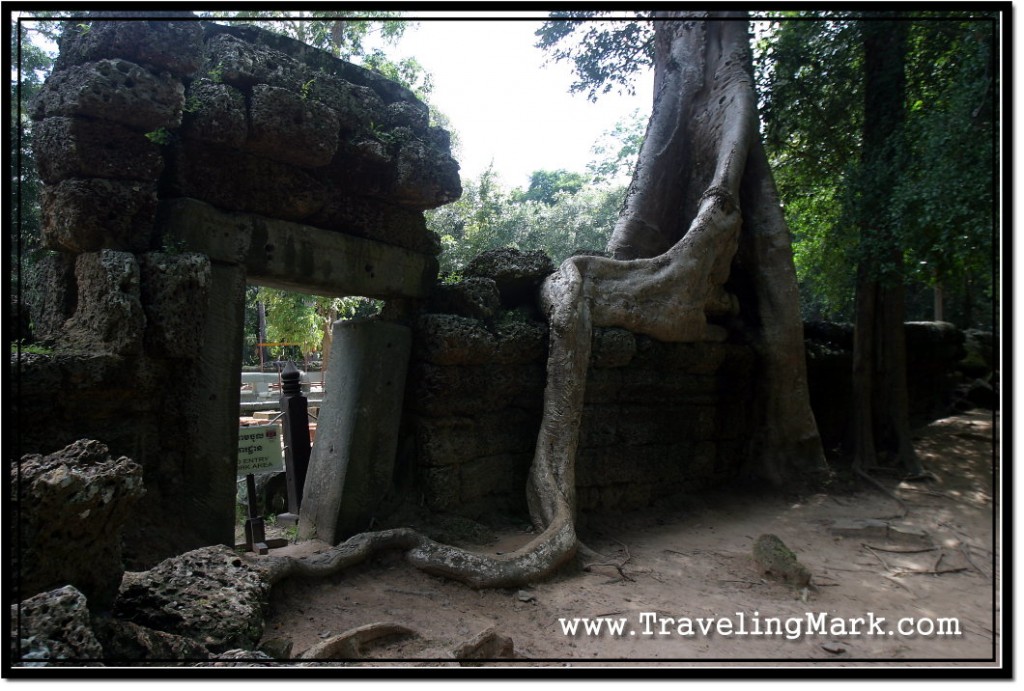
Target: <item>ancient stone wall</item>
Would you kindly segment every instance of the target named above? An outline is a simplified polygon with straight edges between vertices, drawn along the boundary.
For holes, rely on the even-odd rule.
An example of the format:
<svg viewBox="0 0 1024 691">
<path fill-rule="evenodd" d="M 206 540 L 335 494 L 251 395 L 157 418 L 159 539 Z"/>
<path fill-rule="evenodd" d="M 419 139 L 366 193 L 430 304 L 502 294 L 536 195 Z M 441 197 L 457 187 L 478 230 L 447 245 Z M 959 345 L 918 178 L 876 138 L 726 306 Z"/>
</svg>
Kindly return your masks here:
<svg viewBox="0 0 1024 691">
<path fill-rule="evenodd" d="M 553 267 L 545 256 L 504 250 L 482 255 L 465 269 L 463 282 L 439 287 L 416 324 L 406 403 L 408 441 L 405 461 L 413 478 L 408 485 L 433 509 L 475 517 L 525 510 L 525 485 L 541 419 L 548 341 L 547 325 L 536 310 L 536 287 Z M 638 508 L 658 499 L 698 490 L 727 480 L 738 474 L 750 428 L 753 353 L 747 345 L 728 343 L 667 344 L 620 329 L 596 329 L 576 469 L 577 496 L 581 510 Z"/>
<path fill-rule="evenodd" d="M 235 470 L 245 285 L 250 282 L 320 294 L 399 298 L 423 298 L 437 271 L 438 239 L 426 229 L 422 211 L 456 199 L 462 191 L 447 132 L 429 125 L 428 109 L 410 91 L 375 74 L 289 39 L 250 27 L 202 22 L 188 12 L 152 13 L 93 13 L 68 23 L 54 71 L 31 107 L 33 142 L 42 181 L 42 241 L 49 253 L 38 270 L 39 295 L 32 307 L 34 337 L 53 347 L 54 354 L 26 356 L 16 363 L 18 453 L 48 453 L 81 438 L 96 439 L 142 465 L 146 494 L 127 530 L 125 555 L 135 567 L 199 546 L 233 542 Z"/>
<path fill-rule="evenodd" d="M 406 490 L 433 509 L 478 518 L 496 512 L 525 513 L 525 485 L 541 419 L 548 337 L 547 325 L 534 308 L 537 285 L 553 268 L 542 255 L 503 250 L 482 255 L 466 269 L 461 283 L 438 286 L 416 324 L 406 403 Z M 655 501 L 725 483 L 741 476 L 751 432 L 754 351 L 737 335 L 732 342 L 664 343 L 620 329 L 595 329 L 576 469 L 577 500 L 581 510 L 638 508 Z M 965 335 L 948 323 L 907 323 L 908 379 L 912 424 L 924 424 L 952 411 Z M 816 323 L 805 326 L 811 403 L 826 449 L 841 445 L 851 413 L 852 326 Z"/>
</svg>

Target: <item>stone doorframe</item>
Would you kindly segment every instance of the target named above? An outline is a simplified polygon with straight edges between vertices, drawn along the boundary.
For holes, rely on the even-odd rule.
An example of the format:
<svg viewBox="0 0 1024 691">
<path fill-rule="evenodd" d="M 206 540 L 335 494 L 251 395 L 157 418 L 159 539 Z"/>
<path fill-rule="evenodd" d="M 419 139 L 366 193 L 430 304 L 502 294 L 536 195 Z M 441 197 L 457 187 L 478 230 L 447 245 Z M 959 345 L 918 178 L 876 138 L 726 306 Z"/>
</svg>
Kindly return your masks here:
<svg viewBox="0 0 1024 691">
<path fill-rule="evenodd" d="M 244 291 L 247 283 L 332 297 L 359 296 L 388 300 L 397 299 L 424 300 L 437 277 L 438 265 L 436 258 L 391 245 L 295 223 L 241 213 L 225 212 L 198 200 L 181 198 L 160 203 L 157 225 L 166 242 L 210 258 L 209 303 L 202 328 L 204 345 L 197 366 L 197 386 L 191 398 L 195 416 L 202 421 L 194 451 L 196 464 L 194 477 L 206 477 L 206 483 L 192 483 L 192 493 L 197 505 L 206 507 L 207 540 L 230 544 L 234 536 L 235 467 L 245 313 Z M 404 372 L 396 372 L 404 382 Z"/>
</svg>

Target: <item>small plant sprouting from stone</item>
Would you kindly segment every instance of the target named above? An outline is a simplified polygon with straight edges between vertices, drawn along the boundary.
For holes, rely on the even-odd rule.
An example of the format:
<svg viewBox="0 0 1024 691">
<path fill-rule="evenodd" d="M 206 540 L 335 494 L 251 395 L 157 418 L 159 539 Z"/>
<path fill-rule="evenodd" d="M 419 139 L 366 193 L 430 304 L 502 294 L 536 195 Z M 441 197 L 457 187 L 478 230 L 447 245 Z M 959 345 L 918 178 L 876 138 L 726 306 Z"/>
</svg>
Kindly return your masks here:
<svg viewBox="0 0 1024 691">
<path fill-rule="evenodd" d="M 187 100 L 183 109 L 186 113 L 196 113 L 201 109 L 202 105 L 201 101 L 195 95 L 191 95 Z"/>
<path fill-rule="evenodd" d="M 302 84 L 300 88 L 300 98 L 303 100 L 307 100 L 311 93 L 316 78 L 314 77 Z"/>
<path fill-rule="evenodd" d="M 166 128 L 160 128 L 145 134 L 146 138 L 155 144 L 162 146 L 165 146 L 171 143 L 173 136 Z"/>
<path fill-rule="evenodd" d="M 75 25 L 75 31 L 81 35 L 84 36 L 91 31 L 91 24 L 87 23 L 80 23 Z"/>
<path fill-rule="evenodd" d="M 385 130 L 372 121 L 371 120 L 368 127 L 371 137 L 386 145 L 393 143 L 396 139 L 394 134 Z"/>
<path fill-rule="evenodd" d="M 223 74 L 224 68 L 222 64 L 218 63 L 215 67 L 211 68 L 208 72 L 208 78 L 215 83 L 223 83 Z"/>
<path fill-rule="evenodd" d="M 11 353 L 31 354 L 42 355 L 53 355 L 54 353 L 53 349 L 37 344 L 26 344 L 20 341 L 12 341 L 10 344 Z"/>
</svg>

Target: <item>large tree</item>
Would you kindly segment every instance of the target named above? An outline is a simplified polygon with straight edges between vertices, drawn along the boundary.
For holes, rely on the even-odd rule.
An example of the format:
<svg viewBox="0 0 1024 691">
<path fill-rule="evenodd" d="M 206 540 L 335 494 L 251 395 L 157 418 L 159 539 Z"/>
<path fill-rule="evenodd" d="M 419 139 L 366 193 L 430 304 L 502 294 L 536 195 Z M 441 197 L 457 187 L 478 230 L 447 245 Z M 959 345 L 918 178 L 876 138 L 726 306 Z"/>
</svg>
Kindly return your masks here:
<svg viewBox="0 0 1024 691">
<path fill-rule="evenodd" d="M 796 283 L 789 238 L 759 135 L 746 16 L 732 13 L 672 12 L 657 17 L 654 30 L 655 103 L 635 173 L 609 247 L 615 258 L 576 256 L 568 258 L 542 286 L 542 301 L 549 319 L 550 345 L 542 422 L 527 488 L 529 511 L 539 534 L 531 543 L 513 553 L 492 557 L 440 545 L 407 529 L 356 536 L 313 564 L 288 560 L 274 565 L 273 579 L 298 572 L 324 572 L 340 568 L 383 546 L 406 548 L 408 559 L 422 569 L 482 587 L 515 585 L 545 577 L 585 549 L 576 537 L 574 467 L 593 326 L 619 326 L 666 341 L 720 340 L 727 330 L 713 321 L 736 318 L 740 302 L 759 360 L 757 431 L 750 473 L 780 485 L 814 476 L 824 470 L 823 453 L 808 402 Z"/>
<path fill-rule="evenodd" d="M 857 279 L 853 361 L 853 418 L 854 468 L 859 470 L 877 465 L 877 443 L 884 441 L 907 470 L 916 476 L 922 473 L 910 436 L 906 374 L 904 261 L 903 250 L 888 210 L 891 193 L 900 177 L 904 162 L 901 138 L 905 116 L 906 77 L 905 73 L 907 25 L 902 22 L 881 22 L 876 18 L 862 21 L 860 27 L 864 50 L 864 110 L 862 159 L 856 182 L 856 206 L 860 238 L 860 256 Z"/>
<path fill-rule="evenodd" d="M 815 314 L 856 320 L 853 375 L 854 407 L 847 449 L 858 472 L 888 460 L 915 476 L 922 473 L 910 440 L 904 333 L 908 289 L 923 295 L 926 286 L 934 286 L 936 300 L 920 301 L 911 319 L 954 317 L 963 326 L 972 326 L 977 286 L 992 287 L 993 189 L 993 113 L 998 83 L 991 57 L 996 25 L 992 14 L 963 12 L 931 16 L 926 11 L 909 18 L 882 12 L 851 18 L 836 13 L 810 22 L 805 12 L 776 23 L 763 40 L 762 50 L 770 55 L 760 71 L 766 102 L 766 133 L 800 250 L 797 254 L 805 295 Z M 943 293 L 961 297 L 948 313 L 943 308 Z"/>
</svg>

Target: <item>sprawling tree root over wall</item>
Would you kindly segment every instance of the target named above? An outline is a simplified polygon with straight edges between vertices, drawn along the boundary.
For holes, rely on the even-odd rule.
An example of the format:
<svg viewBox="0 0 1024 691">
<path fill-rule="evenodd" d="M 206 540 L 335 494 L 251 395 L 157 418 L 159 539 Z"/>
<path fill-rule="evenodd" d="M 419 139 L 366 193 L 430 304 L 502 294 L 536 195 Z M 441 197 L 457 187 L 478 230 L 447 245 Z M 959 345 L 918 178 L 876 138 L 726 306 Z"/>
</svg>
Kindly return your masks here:
<svg viewBox="0 0 1024 691">
<path fill-rule="evenodd" d="M 491 557 L 439 544 L 408 528 L 361 534 L 323 554 L 303 559 L 274 558 L 262 561 L 272 582 L 294 574 L 311 576 L 337 572 L 382 549 L 402 549 L 415 567 L 480 588 L 513 586 L 543 579 L 585 550 L 575 534 L 575 462 L 593 326 L 620 327 L 665 341 L 720 340 L 727 334 L 722 327 L 708 323 L 708 316 L 738 314 L 738 299 L 724 289 L 735 259 L 752 274 L 751 318 L 760 322 L 755 345 L 761 355 L 762 379 L 756 473 L 778 485 L 792 473 L 820 470 L 823 457 L 807 399 L 801 327 L 789 239 L 757 132 L 756 99 L 752 82 L 745 16 L 709 21 L 706 15 L 683 15 L 659 23 L 656 30 L 656 91 L 653 112 L 634 178 L 609 247 L 615 257 L 577 256 L 568 259 L 542 285 L 541 300 L 549 319 L 550 345 L 542 421 L 527 489 L 529 509 L 539 536 L 517 552 Z"/>
</svg>

